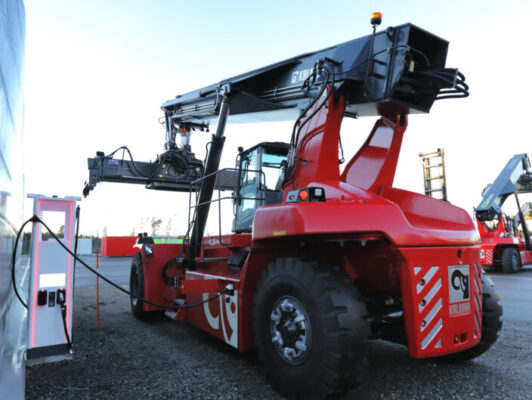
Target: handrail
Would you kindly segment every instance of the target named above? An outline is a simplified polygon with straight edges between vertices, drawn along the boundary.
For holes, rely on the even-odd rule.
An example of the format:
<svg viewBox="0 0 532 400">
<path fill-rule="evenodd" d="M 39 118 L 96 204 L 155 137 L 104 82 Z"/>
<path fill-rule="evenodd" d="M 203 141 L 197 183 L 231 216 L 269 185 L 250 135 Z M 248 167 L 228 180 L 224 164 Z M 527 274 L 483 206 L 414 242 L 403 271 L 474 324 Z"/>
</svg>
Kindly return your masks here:
<svg viewBox="0 0 532 400">
<path fill-rule="evenodd" d="M 264 171 L 248 169 L 230 168 L 223 168 L 201 177 L 192 182 L 189 192 L 188 224 L 190 224 L 190 219 L 191 211 L 202 205 L 209 204 L 216 202 L 218 203 L 218 239 L 220 244 L 224 246 L 230 246 L 230 243 L 224 243 L 222 239 L 221 228 L 222 223 L 221 212 L 221 201 L 230 199 L 234 201 L 238 199 L 233 196 L 221 196 L 222 189 L 218 188 L 218 198 L 207 201 L 206 202 L 198 203 L 197 192 L 192 190 L 193 187 L 201 186 L 202 181 L 214 175 L 219 176 L 217 175 L 224 171 L 234 171 L 239 173 L 237 184 L 233 188 L 233 192 L 237 191 L 240 185 L 240 174 L 243 172 L 253 172 L 259 174 L 258 184 L 260 189 L 266 180 Z M 255 201 L 265 200 L 265 197 L 239 197 L 238 200 L 257 200 Z M 192 192 L 196 195 L 196 201 L 192 205 Z"/>
</svg>

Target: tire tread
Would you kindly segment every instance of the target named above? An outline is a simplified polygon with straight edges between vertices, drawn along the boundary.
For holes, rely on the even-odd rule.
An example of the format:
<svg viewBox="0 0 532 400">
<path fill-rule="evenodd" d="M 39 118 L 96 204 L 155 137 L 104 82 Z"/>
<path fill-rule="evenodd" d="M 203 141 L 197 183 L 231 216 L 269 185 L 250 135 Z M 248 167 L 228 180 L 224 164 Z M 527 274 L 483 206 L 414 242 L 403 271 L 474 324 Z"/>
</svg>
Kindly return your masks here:
<svg viewBox="0 0 532 400">
<path fill-rule="evenodd" d="M 355 382 L 367 364 L 367 349 L 366 340 L 370 332 L 369 324 L 366 319 L 367 311 L 361 300 L 361 295 L 341 268 L 315 260 L 296 258 L 281 258 L 269 265 L 262 274 L 257 285 L 254 296 L 253 319 L 253 329 L 260 362 L 264 364 L 264 368 L 274 387 L 280 392 L 286 395 L 306 398 L 319 397 L 336 397 L 346 392 Z M 297 279 L 308 287 L 321 310 L 323 330 L 324 361 L 317 367 L 324 370 L 319 375 L 321 379 L 309 380 L 303 392 L 299 393 L 275 380 L 275 375 L 266 350 L 261 348 L 261 335 L 257 335 L 259 320 L 257 310 L 262 292 L 267 284 L 275 277 L 282 274 Z"/>
</svg>

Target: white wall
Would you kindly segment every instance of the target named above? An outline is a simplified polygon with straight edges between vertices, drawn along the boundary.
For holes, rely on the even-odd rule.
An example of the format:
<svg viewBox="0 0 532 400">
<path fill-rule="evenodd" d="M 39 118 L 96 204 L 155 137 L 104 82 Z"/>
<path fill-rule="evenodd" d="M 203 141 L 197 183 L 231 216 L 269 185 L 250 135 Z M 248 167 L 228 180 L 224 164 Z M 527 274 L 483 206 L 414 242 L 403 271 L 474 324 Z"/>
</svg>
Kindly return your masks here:
<svg viewBox="0 0 532 400">
<path fill-rule="evenodd" d="M 11 256 L 14 240 L 23 218 L 24 192 L 22 124 L 23 114 L 23 76 L 25 29 L 25 12 L 22 0 L 0 0 L 0 277 L 11 277 Z M 24 399 L 25 367 L 23 358 L 26 345 L 26 311 L 15 297 L 10 279 L 0 279 L 0 399 Z M 20 256 L 22 246 L 19 242 L 15 281 L 21 296 L 27 303 L 27 275 L 28 269 L 27 260 L 23 263 Z"/>
</svg>

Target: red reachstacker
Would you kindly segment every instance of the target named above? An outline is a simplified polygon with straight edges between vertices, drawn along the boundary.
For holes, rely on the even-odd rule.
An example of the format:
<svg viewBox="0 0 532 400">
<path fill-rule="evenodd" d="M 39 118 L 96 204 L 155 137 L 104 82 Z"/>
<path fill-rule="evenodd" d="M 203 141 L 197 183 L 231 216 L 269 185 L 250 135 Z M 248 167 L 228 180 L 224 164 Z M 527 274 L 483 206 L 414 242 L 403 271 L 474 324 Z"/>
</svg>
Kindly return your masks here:
<svg viewBox="0 0 532 400">
<path fill-rule="evenodd" d="M 373 34 L 267 66 L 171 99 L 163 104 L 166 133 L 165 151 L 153 162 L 136 162 L 127 148 L 130 160 L 100 153 L 89 161 L 90 179 L 84 190 L 85 196 L 100 181 L 140 183 L 151 189 L 189 192 L 194 198 L 183 244 L 155 244 L 144 238 L 141 251 L 133 258 L 131 273 L 131 308 L 137 319 L 162 310 L 173 320 L 185 320 L 241 351 L 256 347 L 270 381 L 281 393 L 306 397 L 327 397 L 344 393 L 364 374 L 369 339 L 379 338 L 407 345 L 412 358 L 440 357 L 456 361 L 469 360 L 485 352 L 497 339 L 502 311 L 492 282 L 481 274 L 479 237 L 469 213 L 444 201 L 392 187 L 408 113 L 428 113 L 435 100 L 468 96 L 465 78 L 457 69 L 445 67 L 448 42 L 409 23 L 375 32 L 382 18 L 378 12 L 372 16 Z M 237 121 L 295 120 L 290 143 L 264 142 L 246 150 L 239 148 L 236 168 L 219 169 L 227 118 Z M 343 155 L 340 137 L 341 120 L 365 116 L 380 116 L 364 144 L 340 172 Z M 223 200 L 222 191 L 231 191 L 235 214 L 232 234 L 203 237 L 210 205 Z M 211 122 L 217 123 L 204 164 L 192 154 L 189 142 L 191 131 L 206 131 Z"/>
<path fill-rule="evenodd" d="M 504 273 L 516 273 L 526 265 L 532 263 L 532 250 L 531 235 L 527 226 L 525 216 L 532 208 L 530 203 L 520 204 L 519 194 L 532 193 L 532 169 L 528 154 L 523 153 L 514 155 L 507 163 L 494 182 L 485 189 L 481 203 L 475 210 L 477 225 L 481 238 L 481 265 L 489 269 L 500 267 Z M 515 199 L 518 211 L 514 218 L 506 215 L 502 212 L 503 203 L 513 195 Z M 496 226 L 489 226 L 490 222 Z"/>
</svg>

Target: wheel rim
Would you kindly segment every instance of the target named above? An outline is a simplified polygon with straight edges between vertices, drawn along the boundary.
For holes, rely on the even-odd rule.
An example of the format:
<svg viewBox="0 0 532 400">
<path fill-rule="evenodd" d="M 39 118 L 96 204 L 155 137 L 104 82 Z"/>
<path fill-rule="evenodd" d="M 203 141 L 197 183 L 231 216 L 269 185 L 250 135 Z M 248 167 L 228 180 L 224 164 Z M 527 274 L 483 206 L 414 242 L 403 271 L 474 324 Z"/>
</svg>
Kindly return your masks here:
<svg viewBox="0 0 532 400">
<path fill-rule="evenodd" d="M 298 300 L 291 296 L 283 296 L 277 300 L 270 315 L 270 328 L 271 340 L 276 350 L 283 360 L 291 364 L 297 365 L 303 363 L 309 355 L 312 336 L 310 320 L 304 307 Z"/>
</svg>

